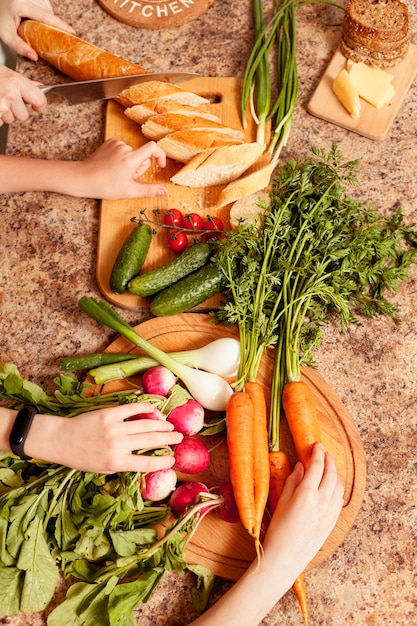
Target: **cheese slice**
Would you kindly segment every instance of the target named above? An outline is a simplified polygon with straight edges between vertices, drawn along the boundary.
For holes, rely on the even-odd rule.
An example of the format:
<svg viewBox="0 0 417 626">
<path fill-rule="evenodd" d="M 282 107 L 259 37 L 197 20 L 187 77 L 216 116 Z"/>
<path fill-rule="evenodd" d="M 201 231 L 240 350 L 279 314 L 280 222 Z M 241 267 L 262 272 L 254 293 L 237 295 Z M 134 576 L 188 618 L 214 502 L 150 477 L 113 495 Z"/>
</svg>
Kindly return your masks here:
<svg viewBox="0 0 417 626">
<path fill-rule="evenodd" d="M 360 101 L 358 92 L 353 83 L 347 70 L 346 69 L 342 69 L 333 81 L 332 87 L 333 91 L 339 100 L 349 113 L 353 119 L 358 119 L 360 114 Z"/>
<path fill-rule="evenodd" d="M 357 63 L 347 60 L 347 70 L 354 87 L 357 91 L 360 97 L 378 109 L 380 109 L 392 99 L 395 92 L 392 83 L 393 75 L 381 69 L 371 67 L 362 62 Z"/>
</svg>

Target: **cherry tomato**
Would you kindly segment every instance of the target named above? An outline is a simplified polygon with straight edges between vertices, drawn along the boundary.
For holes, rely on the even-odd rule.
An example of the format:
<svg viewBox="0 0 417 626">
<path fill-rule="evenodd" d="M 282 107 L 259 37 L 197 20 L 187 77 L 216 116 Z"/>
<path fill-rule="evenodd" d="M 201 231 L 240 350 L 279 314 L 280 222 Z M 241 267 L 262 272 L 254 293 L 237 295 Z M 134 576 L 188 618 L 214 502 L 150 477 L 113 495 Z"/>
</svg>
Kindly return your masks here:
<svg viewBox="0 0 417 626">
<path fill-rule="evenodd" d="M 164 211 L 163 221 L 165 225 L 170 226 L 181 226 L 182 221 L 183 219 L 183 215 L 181 211 L 175 208 L 173 208 Z"/>
<path fill-rule="evenodd" d="M 216 234 L 214 231 L 222 231 L 225 228 L 221 219 L 215 216 L 210 216 L 205 220 L 203 221 L 202 230 L 210 231 L 214 232 L 208 232 L 203 235 L 203 239 L 206 241 L 213 238 L 221 237 L 221 233 Z"/>
<path fill-rule="evenodd" d="M 188 238 L 186 234 L 182 231 L 171 231 L 168 236 L 167 243 L 169 249 L 175 252 L 181 252 L 188 247 Z"/>
<path fill-rule="evenodd" d="M 199 214 L 195 213 L 189 213 L 184 216 L 182 222 L 181 227 L 191 230 L 203 230 L 203 219 Z"/>
</svg>

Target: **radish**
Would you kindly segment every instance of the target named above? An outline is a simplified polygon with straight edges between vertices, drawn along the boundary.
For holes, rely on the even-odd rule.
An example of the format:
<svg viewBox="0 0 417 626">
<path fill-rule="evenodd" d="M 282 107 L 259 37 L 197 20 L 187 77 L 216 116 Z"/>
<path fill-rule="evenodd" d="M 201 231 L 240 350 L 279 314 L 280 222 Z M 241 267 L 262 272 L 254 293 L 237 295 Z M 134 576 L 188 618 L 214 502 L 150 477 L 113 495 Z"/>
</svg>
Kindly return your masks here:
<svg viewBox="0 0 417 626">
<path fill-rule="evenodd" d="M 167 420 L 174 425 L 175 430 L 185 435 L 189 435 L 191 436 L 196 434 L 204 427 L 204 408 L 195 399 L 189 399 L 183 404 L 176 407 L 170 411 L 167 417 Z"/>
<path fill-rule="evenodd" d="M 176 376 L 167 368 L 161 365 L 150 368 L 150 369 L 145 372 L 142 378 L 142 383 L 145 393 L 158 395 L 166 397 L 176 382 Z"/>
<path fill-rule="evenodd" d="M 189 474 L 197 474 L 204 471 L 208 466 L 210 462 L 210 453 L 202 442 L 195 437 L 189 436 L 185 436 L 183 440 L 178 444 L 174 446 L 174 453 L 175 459 L 174 470 Z"/>
<path fill-rule="evenodd" d="M 147 473 L 144 478 L 145 486 L 142 492 L 142 497 L 144 500 L 155 501 L 159 501 L 168 497 L 175 489 L 177 481 L 177 476 L 175 471 L 171 468 Z"/>
<path fill-rule="evenodd" d="M 224 500 L 224 505 L 217 507 L 216 512 L 219 517 L 223 520 L 230 523 L 240 523 L 240 518 L 235 499 L 231 482 L 227 482 L 220 486 L 215 489 L 215 493 L 222 496 Z"/>
<path fill-rule="evenodd" d="M 169 505 L 172 511 L 173 515 L 177 518 L 185 514 L 187 508 L 195 504 L 200 493 L 210 493 L 206 485 L 200 482 L 194 481 L 196 482 L 186 482 L 177 487 L 174 492 L 173 492 L 169 501 Z M 206 509 L 201 509 L 200 513 Z"/>
<path fill-rule="evenodd" d="M 132 421 L 141 419 L 162 420 L 166 420 L 165 416 L 158 408 L 154 407 L 152 410 L 145 413 L 138 413 L 128 417 L 123 421 Z"/>
</svg>

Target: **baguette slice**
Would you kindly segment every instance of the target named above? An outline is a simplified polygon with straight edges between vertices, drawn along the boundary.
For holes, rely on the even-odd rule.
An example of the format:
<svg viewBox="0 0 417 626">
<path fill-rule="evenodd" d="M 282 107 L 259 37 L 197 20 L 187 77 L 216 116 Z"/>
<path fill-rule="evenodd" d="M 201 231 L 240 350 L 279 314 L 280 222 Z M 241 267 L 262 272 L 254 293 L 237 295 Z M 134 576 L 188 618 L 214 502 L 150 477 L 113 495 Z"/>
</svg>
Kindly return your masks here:
<svg viewBox="0 0 417 626">
<path fill-rule="evenodd" d="M 42 58 L 62 72 L 76 81 L 90 80 L 115 77 L 121 75 L 130 75 L 148 73 L 145 69 L 131 62 L 107 52 L 73 35 L 54 27 L 38 22 L 30 20 L 25 20 L 19 26 L 18 33 Z"/>
<path fill-rule="evenodd" d="M 221 124 L 222 122 L 221 118 L 207 111 L 202 106 L 194 106 L 181 104 L 173 100 L 165 99 L 161 100 L 155 100 L 139 105 L 135 105 L 124 110 L 126 116 L 139 124 L 143 124 L 152 116 L 162 114 L 175 114 L 192 117 L 197 116 L 201 118 Z"/>
<path fill-rule="evenodd" d="M 262 222 L 263 215 L 267 212 L 271 202 L 271 199 L 267 190 L 261 190 L 234 202 L 230 210 L 230 224 L 233 230 L 241 226 L 259 226 Z"/>
<path fill-rule="evenodd" d="M 175 131 L 188 129 L 214 131 L 225 134 L 240 141 L 244 140 L 244 132 L 231 128 L 219 123 L 210 121 L 198 116 L 193 117 L 189 116 L 171 113 L 152 116 L 140 127 L 144 136 L 151 140 L 157 141 L 168 134 Z"/>
<path fill-rule="evenodd" d="M 227 137 L 227 135 L 220 133 L 189 129 L 187 130 L 178 131 L 168 134 L 156 143 L 163 149 L 168 157 L 177 161 L 184 163 L 188 163 L 193 157 L 207 149 L 227 145 L 233 145 L 238 142 Z"/>
<path fill-rule="evenodd" d="M 236 179 L 257 161 L 264 151 L 265 147 L 257 143 L 243 143 L 239 145 L 235 145 L 219 147 L 202 152 L 193 158 L 170 179 L 172 183 L 190 187 L 209 187 L 217 185 L 226 184 Z"/>
<path fill-rule="evenodd" d="M 205 104 L 209 104 L 209 100 L 173 84 L 161 81 L 148 81 L 148 82 L 135 85 L 121 92 L 117 99 L 124 107 L 131 107 L 135 105 L 147 103 L 152 101 L 166 99 L 175 101 L 181 104 L 185 104 L 193 106 L 199 106 Z"/>
<path fill-rule="evenodd" d="M 270 182 L 271 176 L 277 164 L 275 161 L 271 161 L 269 164 L 234 181 L 228 184 L 222 191 L 215 208 L 220 208 L 226 205 L 230 204 L 264 189 L 267 188 Z"/>
</svg>

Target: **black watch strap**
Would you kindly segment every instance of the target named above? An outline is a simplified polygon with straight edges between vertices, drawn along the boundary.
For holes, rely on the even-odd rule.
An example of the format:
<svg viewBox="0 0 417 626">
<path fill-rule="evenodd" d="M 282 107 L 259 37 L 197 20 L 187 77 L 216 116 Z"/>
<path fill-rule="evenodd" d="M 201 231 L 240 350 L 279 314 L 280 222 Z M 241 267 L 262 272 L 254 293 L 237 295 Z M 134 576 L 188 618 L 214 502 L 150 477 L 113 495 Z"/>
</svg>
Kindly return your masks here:
<svg viewBox="0 0 417 626">
<path fill-rule="evenodd" d="M 32 458 L 24 454 L 24 447 L 34 416 L 39 413 L 38 407 L 34 405 L 27 405 L 18 411 L 14 424 L 10 434 L 9 441 L 12 452 L 23 460 L 28 460 Z"/>
</svg>

